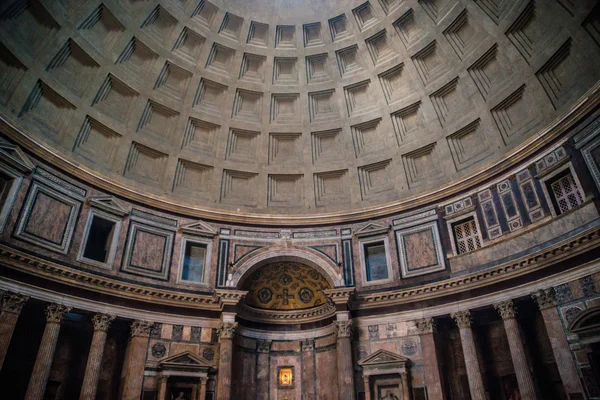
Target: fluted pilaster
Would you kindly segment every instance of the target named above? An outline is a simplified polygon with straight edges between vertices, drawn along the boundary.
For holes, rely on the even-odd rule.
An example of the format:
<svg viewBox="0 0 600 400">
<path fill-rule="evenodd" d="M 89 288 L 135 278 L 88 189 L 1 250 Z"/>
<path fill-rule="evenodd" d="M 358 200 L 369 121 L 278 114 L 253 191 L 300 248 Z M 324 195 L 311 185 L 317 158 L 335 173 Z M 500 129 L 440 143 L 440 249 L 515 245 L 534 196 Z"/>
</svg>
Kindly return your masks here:
<svg viewBox="0 0 600 400">
<path fill-rule="evenodd" d="M 0 371 L 1 369 L 7 352 L 9 347 L 16 324 L 23 306 L 30 297 L 10 292 L 5 292 L 2 298 L 2 308 L 0 314 Z"/>
<path fill-rule="evenodd" d="M 256 388 L 258 393 L 268 393 L 269 381 L 269 355 L 272 341 L 268 340 L 259 340 L 257 343 L 257 373 L 256 380 L 257 378 Z"/>
<path fill-rule="evenodd" d="M 233 347 L 233 340 L 238 323 L 236 322 L 221 322 L 218 331 L 220 346 L 219 367 L 217 385 L 217 400 L 231 400 L 231 390 Z"/>
<path fill-rule="evenodd" d="M 429 400 L 443 400 L 443 391 L 439 369 L 439 365 L 434 337 L 435 325 L 435 320 L 430 317 L 414 321 L 421 340 L 421 341 L 425 371 L 425 375 L 427 376 L 427 392 Z"/>
<path fill-rule="evenodd" d="M 150 331 L 153 323 L 149 321 L 137 320 L 131 324 L 131 337 L 128 344 L 121 382 L 122 390 L 122 400 L 139 400 L 142 390 L 145 363 Z"/>
<path fill-rule="evenodd" d="M 351 341 L 352 325 L 352 321 L 348 320 L 335 321 L 335 323 L 337 330 L 337 355 L 338 377 L 338 393 L 343 394 L 345 399 L 351 400 L 355 400 L 354 375 L 352 357 Z"/>
<path fill-rule="evenodd" d="M 88 357 L 84 378 L 80 395 L 80 400 L 95 399 L 97 389 L 99 374 L 103 356 L 108 329 L 115 316 L 100 313 L 93 316 L 92 321 L 94 325 L 94 331 Z"/>
<path fill-rule="evenodd" d="M 485 391 L 477 354 L 474 338 L 471 326 L 471 316 L 469 310 L 455 312 L 451 316 L 456 322 L 459 328 L 460 335 L 467 372 L 470 391 L 472 400 L 485 400 Z"/>
</svg>

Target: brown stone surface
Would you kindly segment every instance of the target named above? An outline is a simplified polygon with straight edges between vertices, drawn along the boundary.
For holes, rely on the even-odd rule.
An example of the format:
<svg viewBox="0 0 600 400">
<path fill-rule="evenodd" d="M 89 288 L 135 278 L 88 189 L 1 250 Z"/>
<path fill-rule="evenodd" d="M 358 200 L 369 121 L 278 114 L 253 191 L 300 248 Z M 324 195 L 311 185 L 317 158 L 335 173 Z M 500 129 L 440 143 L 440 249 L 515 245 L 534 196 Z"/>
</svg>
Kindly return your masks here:
<svg viewBox="0 0 600 400">
<path fill-rule="evenodd" d="M 277 355 L 271 354 L 270 363 L 270 377 L 269 381 L 270 387 L 270 399 L 282 399 L 287 395 L 290 399 L 295 398 L 300 399 L 302 395 L 301 363 L 301 356 L 299 353 L 296 355 Z M 279 379 L 278 372 L 278 367 L 293 367 L 294 374 L 293 378 L 294 386 L 293 388 L 280 388 L 278 384 Z"/>
<path fill-rule="evenodd" d="M 60 201 L 41 192 L 39 192 L 34 203 L 25 231 L 54 243 L 61 243 L 71 210 L 71 206 L 63 203 Z"/>
<path fill-rule="evenodd" d="M 338 399 L 338 376 L 337 371 L 336 350 L 335 349 L 324 352 L 316 352 L 316 358 L 317 374 L 316 378 L 317 386 L 317 392 L 323 399 Z"/>
<path fill-rule="evenodd" d="M 300 350 L 300 342 L 298 341 L 273 341 L 272 345 L 271 346 L 271 350 L 276 352 L 279 351 L 288 351 L 299 352 Z"/>
<path fill-rule="evenodd" d="M 136 232 L 135 245 L 132 252 L 130 264 L 137 266 L 142 266 L 146 269 L 154 271 L 160 271 L 162 268 L 163 255 L 166 241 L 165 237 L 152 234 L 144 231 L 139 230 Z"/>
<path fill-rule="evenodd" d="M 149 336 L 135 336 L 130 339 L 127 349 L 121 380 L 121 391 L 123 400 L 138 400 L 141 392 L 144 376 L 144 369 L 148 344 Z"/>
<path fill-rule="evenodd" d="M 0 371 L 10 344 L 15 326 L 20 315 L 11 312 L 3 311 L 0 314 Z"/>
<path fill-rule="evenodd" d="M 315 340 L 315 346 L 318 347 L 323 347 L 332 345 L 336 343 L 337 339 L 335 335 L 328 335 L 328 336 L 317 338 Z"/>
<path fill-rule="evenodd" d="M 423 355 L 423 359 L 428 399 L 433 400 L 444 400 L 442 384 L 439 367 L 439 362 L 433 333 L 420 334 Z M 415 376 L 413 376 L 413 384 L 419 384 Z"/>
</svg>

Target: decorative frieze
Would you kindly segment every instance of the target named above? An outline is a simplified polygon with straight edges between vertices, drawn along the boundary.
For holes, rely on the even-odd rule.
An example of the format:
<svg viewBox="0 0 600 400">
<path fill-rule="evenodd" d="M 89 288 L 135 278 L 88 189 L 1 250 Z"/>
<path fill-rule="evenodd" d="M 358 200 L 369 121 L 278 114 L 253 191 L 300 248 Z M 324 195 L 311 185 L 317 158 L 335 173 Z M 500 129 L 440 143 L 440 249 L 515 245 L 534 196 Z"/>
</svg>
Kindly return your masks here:
<svg viewBox="0 0 600 400">
<path fill-rule="evenodd" d="M 495 185 L 497 186 L 498 193 L 507 221 L 510 231 L 512 232 L 522 228 L 523 226 L 522 220 L 520 216 L 517 203 L 513 192 L 511 182 L 509 178 Z"/>
<path fill-rule="evenodd" d="M 488 236 L 490 240 L 494 239 L 502 235 L 502 231 L 492 193 L 491 189 L 487 189 L 477 194 L 485 225 L 487 229 Z"/>
<path fill-rule="evenodd" d="M 523 200 L 523 204 L 527 210 L 529 218 L 532 223 L 544 218 L 545 214 L 540 201 L 533 178 L 529 169 L 524 169 L 516 174 L 517 183 Z"/>
</svg>

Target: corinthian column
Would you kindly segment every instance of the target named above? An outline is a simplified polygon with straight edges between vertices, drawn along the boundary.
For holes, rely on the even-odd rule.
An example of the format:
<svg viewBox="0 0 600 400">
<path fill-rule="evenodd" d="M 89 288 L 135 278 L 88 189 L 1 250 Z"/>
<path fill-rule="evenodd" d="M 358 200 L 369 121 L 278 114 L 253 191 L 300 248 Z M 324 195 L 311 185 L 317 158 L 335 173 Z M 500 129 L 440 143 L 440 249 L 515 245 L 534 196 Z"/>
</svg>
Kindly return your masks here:
<svg viewBox="0 0 600 400">
<path fill-rule="evenodd" d="M 46 324 L 29 383 L 25 397 L 28 400 L 41 400 L 44 395 L 60 330 L 60 324 L 64 317 L 72 308 L 53 303 L 46 306 Z"/>
<path fill-rule="evenodd" d="M 267 394 L 269 390 L 269 357 L 270 349 L 272 341 L 268 340 L 259 340 L 257 343 L 257 362 L 256 369 L 257 367 L 256 386 L 256 392 L 261 393 Z"/>
<path fill-rule="evenodd" d="M 306 339 L 301 342 L 302 352 L 302 369 L 301 374 L 303 398 L 307 400 L 316 399 L 316 391 L 315 389 L 316 383 L 314 378 L 315 374 L 315 359 L 314 354 L 315 344 L 315 340 L 311 338 L 312 339 Z"/>
<path fill-rule="evenodd" d="M 338 393 L 346 400 L 355 400 L 354 376 L 353 371 L 351 343 L 352 320 L 339 320 L 335 322 L 337 330 L 337 356 L 338 378 Z"/>
<path fill-rule="evenodd" d="M 482 376 L 477 355 L 477 352 L 471 327 L 471 316 L 469 310 L 452 313 L 451 316 L 456 322 L 459 328 L 461 341 L 467 372 L 470 391 L 472 400 L 484 400 L 486 399 Z"/>
<path fill-rule="evenodd" d="M 532 373 L 527 361 L 523 344 L 520 334 L 518 324 L 515 318 L 516 310 L 511 300 L 507 300 L 494 305 L 495 308 L 502 318 L 507 337 L 512 360 L 516 375 L 520 393 L 523 400 L 532 400 L 537 399 Z"/>
<path fill-rule="evenodd" d="M 236 322 L 221 322 L 218 331 L 220 345 L 219 364 L 217 386 L 217 400 L 231 400 L 232 372 L 233 340 L 238 323 Z"/>
<path fill-rule="evenodd" d="M 127 347 L 121 380 L 121 399 L 126 400 L 137 400 L 141 397 L 146 358 L 146 354 L 149 340 L 149 334 L 153 323 L 146 321 L 137 320 L 131 323 L 131 336 Z"/>
<path fill-rule="evenodd" d="M 425 370 L 427 392 L 429 400 L 443 400 L 443 392 L 435 343 L 434 339 L 435 321 L 432 317 L 415 320 L 415 324 L 421 340 L 423 354 L 423 358 Z"/>
<path fill-rule="evenodd" d="M 23 306 L 30 297 L 10 292 L 5 292 L 2 299 L 2 308 L 0 314 L 0 370 L 1 370 L 17 321 Z"/>
<path fill-rule="evenodd" d="M 93 316 L 92 321 L 94 325 L 94 331 L 88 357 L 84 378 L 80 395 L 80 400 L 84 400 L 95 399 L 101 363 L 102 361 L 107 334 L 107 331 L 111 323 L 115 318 L 115 316 L 99 313 Z"/>
<path fill-rule="evenodd" d="M 569 346 L 556 306 L 554 288 L 541 290 L 531 295 L 539 306 L 553 352 L 558 370 L 566 393 L 569 398 L 586 398 L 581 382 L 578 376 L 577 367 Z"/>
</svg>

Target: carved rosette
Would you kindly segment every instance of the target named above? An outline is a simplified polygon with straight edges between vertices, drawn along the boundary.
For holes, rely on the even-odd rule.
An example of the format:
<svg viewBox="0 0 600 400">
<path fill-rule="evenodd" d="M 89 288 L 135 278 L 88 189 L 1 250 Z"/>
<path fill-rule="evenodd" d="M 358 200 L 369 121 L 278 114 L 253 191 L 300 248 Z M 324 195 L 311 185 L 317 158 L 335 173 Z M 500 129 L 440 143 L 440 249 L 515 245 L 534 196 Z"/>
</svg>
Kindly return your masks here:
<svg viewBox="0 0 600 400">
<path fill-rule="evenodd" d="M 506 300 L 493 305 L 495 306 L 494 307 L 499 314 L 502 318 L 503 320 L 508 319 L 515 318 L 517 312 L 516 309 L 513 304 L 512 300 Z"/>
<path fill-rule="evenodd" d="M 22 308 L 29 298 L 29 296 L 27 296 L 11 292 L 5 292 L 2 298 L 2 311 L 7 312 L 18 314 L 21 312 Z"/>
<path fill-rule="evenodd" d="M 315 340 L 311 338 L 307 339 L 305 339 L 301 341 L 302 351 L 305 352 L 314 351 L 315 344 Z"/>
<path fill-rule="evenodd" d="M 270 340 L 258 340 L 257 343 L 257 352 L 262 353 L 269 353 L 272 341 Z"/>
<path fill-rule="evenodd" d="M 60 323 L 68 312 L 71 311 L 72 307 L 68 307 L 60 304 L 51 303 L 46 307 L 45 311 L 47 323 Z"/>
<path fill-rule="evenodd" d="M 334 323 L 337 329 L 337 337 L 340 338 L 348 338 L 351 336 L 352 330 L 352 322 L 351 320 L 347 320 L 345 321 L 335 321 Z"/>
<path fill-rule="evenodd" d="M 471 324 L 471 315 L 469 310 L 465 310 L 463 311 L 458 311 L 451 314 L 451 316 L 455 321 L 458 327 L 461 328 L 470 328 Z"/>
<path fill-rule="evenodd" d="M 92 317 L 92 321 L 94 325 L 94 330 L 96 330 L 107 331 L 110 326 L 111 322 L 117 317 L 109 314 L 97 313 Z"/>
<path fill-rule="evenodd" d="M 151 322 L 143 320 L 136 320 L 132 322 L 131 327 L 131 337 L 148 337 L 150 333 L 150 331 L 153 325 L 153 322 Z"/>
<path fill-rule="evenodd" d="M 217 330 L 220 339 L 233 339 L 234 335 L 235 335 L 235 331 L 238 326 L 238 322 L 221 322 Z"/>
<path fill-rule="evenodd" d="M 539 290 L 531 295 L 532 297 L 537 303 L 540 310 L 556 306 L 556 295 L 555 291 L 553 287 Z"/>
<path fill-rule="evenodd" d="M 432 316 L 428 318 L 425 318 L 417 320 L 414 321 L 419 334 L 424 334 L 433 333 L 436 328 L 435 321 Z"/>
</svg>

